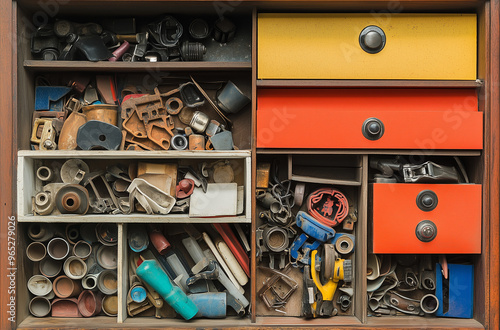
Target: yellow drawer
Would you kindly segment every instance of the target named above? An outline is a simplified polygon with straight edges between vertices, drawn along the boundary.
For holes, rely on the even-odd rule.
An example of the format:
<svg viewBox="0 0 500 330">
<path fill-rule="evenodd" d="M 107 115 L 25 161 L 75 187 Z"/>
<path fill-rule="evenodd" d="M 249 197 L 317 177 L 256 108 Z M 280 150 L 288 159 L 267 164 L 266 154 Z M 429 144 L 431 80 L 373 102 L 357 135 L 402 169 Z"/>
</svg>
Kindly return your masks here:
<svg viewBox="0 0 500 330">
<path fill-rule="evenodd" d="M 258 14 L 258 79 L 415 79 L 438 80 L 476 80 L 476 14 L 395 14 L 388 17 L 381 17 L 368 14 Z M 385 36 L 384 48 L 367 48 L 370 53 L 362 49 L 360 41 L 360 33 L 368 26 L 379 27 L 383 32 L 370 33 L 372 40 L 371 46 L 382 44 L 382 40 Z M 381 39 L 376 38 L 383 35 Z"/>
</svg>

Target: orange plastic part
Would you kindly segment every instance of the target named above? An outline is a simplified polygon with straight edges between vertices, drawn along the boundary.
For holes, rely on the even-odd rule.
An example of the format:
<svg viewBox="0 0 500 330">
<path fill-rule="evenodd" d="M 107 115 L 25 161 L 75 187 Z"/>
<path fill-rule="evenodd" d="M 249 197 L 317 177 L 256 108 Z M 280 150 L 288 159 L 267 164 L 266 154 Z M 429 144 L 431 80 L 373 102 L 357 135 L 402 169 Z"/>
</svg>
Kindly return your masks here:
<svg viewBox="0 0 500 330">
<path fill-rule="evenodd" d="M 373 240 L 372 253 L 413 254 L 481 254 L 481 185 L 477 184 L 407 184 L 403 183 L 393 184 L 374 183 L 372 187 L 373 197 L 372 235 Z M 415 231 L 418 223 L 424 220 L 430 220 L 437 226 L 437 236 L 431 242 L 423 242 L 418 239 Z M 438 196 L 438 202 L 435 210 L 425 212 L 419 209 L 416 202 L 417 196 L 422 190 L 431 190 Z"/>
<path fill-rule="evenodd" d="M 257 105 L 257 148 L 358 148 L 401 149 L 422 149 L 427 151 L 437 149 L 483 149 L 483 113 L 478 111 L 478 103 L 476 91 L 471 89 L 416 89 L 412 90 L 396 89 L 265 89 L 259 91 Z M 366 119 L 376 117 L 384 124 L 384 133 L 379 140 L 369 140 L 362 135 L 362 126 Z"/>
</svg>

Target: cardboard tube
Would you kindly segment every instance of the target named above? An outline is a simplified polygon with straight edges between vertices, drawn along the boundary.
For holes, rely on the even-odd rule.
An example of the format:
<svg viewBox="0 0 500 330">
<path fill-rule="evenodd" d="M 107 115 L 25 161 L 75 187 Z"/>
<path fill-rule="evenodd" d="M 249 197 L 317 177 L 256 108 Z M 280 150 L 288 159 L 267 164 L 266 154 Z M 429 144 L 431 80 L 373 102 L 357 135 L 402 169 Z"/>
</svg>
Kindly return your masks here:
<svg viewBox="0 0 500 330">
<path fill-rule="evenodd" d="M 26 252 L 27 256 L 31 261 L 35 262 L 40 261 L 45 257 L 47 252 L 44 244 L 40 242 L 33 242 L 28 245 Z"/>
<path fill-rule="evenodd" d="M 44 258 L 39 264 L 39 269 L 42 274 L 48 278 L 51 278 L 57 276 L 60 272 L 62 268 L 62 262 L 58 260 L 55 260 L 51 258 Z"/>
<path fill-rule="evenodd" d="M 82 290 L 81 286 L 79 282 L 71 279 L 63 275 L 58 277 L 54 280 L 53 287 L 54 292 L 56 296 L 60 298 L 64 298 L 73 297 L 79 295 Z"/>
<path fill-rule="evenodd" d="M 86 275 L 87 271 L 87 266 L 85 262 L 81 259 L 75 256 L 71 256 L 64 262 L 63 269 L 65 274 L 71 279 L 76 280 L 81 279 Z"/>
<path fill-rule="evenodd" d="M 29 304 L 29 310 L 32 315 L 38 317 L 44 317 L 48 315 L 50 313 L 51 309 L 51 304 L 49 300 L 47 298 L 43 297 L 39 297 L 37 296 L 32 299 Z"/>
<path fill-rule="evenodd" d="M 69 243 L 65 240 L 61 238 L 57 237 L 49 241 L 48 245 L 47 246 L 47 251 L 50 257 L 54 259 L 55 260 L 62 260 L 68 256 L 70 249 Z"/>
</svg>

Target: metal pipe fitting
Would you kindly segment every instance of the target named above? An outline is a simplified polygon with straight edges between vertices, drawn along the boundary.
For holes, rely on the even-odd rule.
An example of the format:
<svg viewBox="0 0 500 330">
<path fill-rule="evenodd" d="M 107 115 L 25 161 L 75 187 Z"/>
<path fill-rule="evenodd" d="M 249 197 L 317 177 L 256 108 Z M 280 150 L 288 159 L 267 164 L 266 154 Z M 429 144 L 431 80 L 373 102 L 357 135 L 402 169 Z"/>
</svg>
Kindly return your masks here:
<svg viewBox="0 0 500 330">
<path fill-rule="evenodd" d="M 111 270 L 117 268 L 117 247 L 115 246 L 109 246 L 103 245 L 98 248 L 98 249 L 96 253 L 96 258 L 97 262 L 102 268 Z"/>
<path fill-rule="evenodd" d="M 106 295 L 102 300 L 102 311 L 108 316 L 116 316 L 118 313 L 118 297 L 115 295 L 110 296 Z"/>
<path fill-rule="evenodd" d="M 79 228 L 79 226 L 75 225 L 67 225 L 66 228 L 65 232 L 67 241 L 72 245 L 75 245 L 78 241 L 80 237 Z"/>
<path fill-rule="evenodd" d="M 66 298 L 78 295 L 82 290 L 81 286 L 79 282 L 71 279 L 64 275 L 61 275 L 54 280 L 53 285 L 53 289 L 56 296 L 60 298 Z"/>
<path fill-rule="evenodd" d="M 46 248 L 44 244 L 40 242 L 33 242 L 28 245 L 26 252 L 27 256 L 31 261 L 35 262 L 40 261 L 45 257 L 47 253 Z"/>
<path fill-rule="evenodd" d="M 81 259 L 75 256 L 70 256 L 69 258 L 65 260 L 63 267 L 64 273 L 71 279 L 76 280 L 81 279 L 86 275 L 87 271 L 87 266 L 85 262 Z"/>
<path fill-rule="evenodd" d="M 85 260 L 89 257 L 92 252 L 92 246 L 87 242 L 83 240 L 79 240 L 74 246 L 73 249 L 73 255 L 83 260 Z"/>
<path fill-rule="evenodd" d="M 100 313 L 102 306 L 102 298 L 100 297 L 100 293 L 95 293 L 89 290 L 85 290 L 79 295 L 78 300 L 78 308 L 80 312 L 83 317 L 91 317 L 96 315 Z"/>
<path fill-rule="evenodd" d="M 207 127 L 210 121 L 209 117 L 204 113 L 200 111 L 196 111 L 193 115 L 189 125 L 195 132 L 199 133 L 203 133 Z"/>
<path fill-rule="evenodd" d="M 98 241 L 104 245 L 110 246 L 117 245 L 118 243 L 118 229 L 116 225 L 117 224 L 110 224 L 102 223 L 104 224 L 100 224 L 96 225 L 95 229 L 95 233 L 97 237 Z"/>
<path fill-rule="evenodd" d="M 187 149 L 189 144 L 187 139 L 184 135 L 176 134 L 178 135 L 174 135 L 171 140 L 171 145 L 173 149 L 178 150 L 183 150 Z"/>
<path fill-rule="evenodd" d="M 37 223 L 32 223 L 28 228 L 28 235 L 31 240 L 39 242 L 45 242 L 53 238 L 55 232 L 54 228 L 50 225 Z"/>
<path fill-rule="evenodd" d="M 93 290 L 98 287 L 97 286 L 97 285 L 99 274 L 89 274 L 82 278 L 81 282 L 83 289 L 88 290 Z"/>
<path fill-rule="evenodd" d="M 44 317 L 48 315 L 50 313 L 51 309 L 51 304 L 48 298 L 36 296 L 30 301 L 29 306 L 29 310 L 32 315 L 36 317 Z"/>
<path fill-rule="evenodd" d="M 53 258 L 46 258 L 42 260 L 41 260 L 39 264 L 39 269 L 42 275 L 46 276 L 47 278 L 51 278 L 57 276 L 60 272 L 62 269 L 62 262 L 58 260 L 54 260 Z"/>
<path fill-rule="evenodd" d="M 423 297 L 422 298 L 420 302 L 420 306 L 423 312 L 427 314 L 431 314 L 436 312 L 439 306 L 439 301 L 437 297 L 432 294 L 428 294 Z"/>
<path fill-rule="evenodd" d="M 37 178 L 41 180 L 42 181 L 51 181 L 54 177 L 54 172 L 47 166 L 40 166 L 37 170 L 36 174 Z"/>
<path fill-rule="evenodd" d="M 111 295 L 116 294 L 118 285 L 117 280 L 117 276 L 116 271 L 110 270 L 105 270 L 99 274 L 97 282 L 97 287 L 103 294 L 107 295 Z"/>
<path fill-rule="evenodd" d="M 58 237 L 56 237 L 49 241 L 48 245 L 47 246 L 47 252 L 49 256 L 55 260 L 62 260 L 67 257 L 70 251 L 70 247 L 68 242 L 62 238 Z"/>
<path fill-rule="evenodd" d="M 278 226 L 271 227 L 266 227 L 263 231 L 263 240 L 268 249 L 273 252 L 279 253 L 285 250 L 289 245 L 288 232 L 284 229 Z"/>
</svg>

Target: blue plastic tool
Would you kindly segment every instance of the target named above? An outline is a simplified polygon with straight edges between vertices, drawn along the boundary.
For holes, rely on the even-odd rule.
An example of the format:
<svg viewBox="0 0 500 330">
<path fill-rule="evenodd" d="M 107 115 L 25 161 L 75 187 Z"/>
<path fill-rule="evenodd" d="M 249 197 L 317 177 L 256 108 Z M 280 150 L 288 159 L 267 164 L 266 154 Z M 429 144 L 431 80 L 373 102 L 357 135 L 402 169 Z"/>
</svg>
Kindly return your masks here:
<svg viewBox="0 0 500 330">
<path fill-rule="evenodd" d="M 335 230 L 320 223 L 315 219 L 307 213 L 302 211 L 299 211 L 296 217 L 296 222 L 297 226 L 301 228 L 305 233 L 311 237 L 316 239 L 322 242 L 325 242 L 331 239 L 335 236 Z"/>
<path fill-rule="evenodd" d="M 295 262 L 299 262 L 307 265 L 311 265 L 310 255 L 311 251 L 316 249 L 320 246 L 321 242 L 316 240 L 312 242 L 308 242 L 309 237 L 303 233 L 295 239 L 290 249 L 290 256 Z"/>
</svg>

